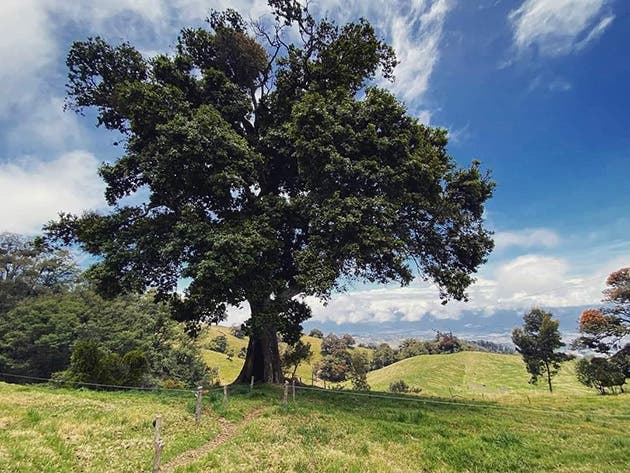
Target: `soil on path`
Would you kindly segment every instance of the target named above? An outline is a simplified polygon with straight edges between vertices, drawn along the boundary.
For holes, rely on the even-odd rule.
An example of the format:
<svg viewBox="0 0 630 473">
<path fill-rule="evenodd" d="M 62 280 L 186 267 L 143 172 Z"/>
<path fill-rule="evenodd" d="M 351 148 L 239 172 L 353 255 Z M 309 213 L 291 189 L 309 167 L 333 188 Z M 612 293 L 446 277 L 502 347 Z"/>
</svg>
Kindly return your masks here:
<svg viewBox="0 0 630 473">
<path fill-rule="evenodd" d="M 211 451 L 227 441 L 241 428 L 262 413 L 264 409 L 260 408 L 248 413 L 240 422 L 233 424 L 227 421 L 223 418 L 218 419 L 221 429 L 215 438 L 209 442 L 195 449 L 189 450 L 181 454 L 160 468 L 160 473 L 171 473 L 178 468 L 193 463 L 202 458 Z"/>
</svg>

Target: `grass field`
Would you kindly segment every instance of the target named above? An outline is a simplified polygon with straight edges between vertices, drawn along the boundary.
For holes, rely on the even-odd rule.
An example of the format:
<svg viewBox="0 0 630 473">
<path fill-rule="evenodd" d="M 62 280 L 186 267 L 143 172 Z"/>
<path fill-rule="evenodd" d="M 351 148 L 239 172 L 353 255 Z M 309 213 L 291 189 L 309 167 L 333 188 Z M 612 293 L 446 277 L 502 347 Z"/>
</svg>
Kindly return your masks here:
<svg viewBox="0 0 630 473">
<path fill-rule="evenodd" d="M 419 397 L 372 392 L 373 398 L 349 392 L 298 390 L 296 400 L 283 407 L 280 388 L 262 387 L 249 394 L 247 388 L 231 387 L 227 408 L 222 407 L 221 394 L 207 394 L 201 425 L 196 426 L 193 419 L 193 395 L 188 393 L 94 392 L 0 384 L 0 471 L 5 472 L 127 472 L 150 471 L 153 433 L 151 423 L 156 413 L 164 415 L 164 471 L 191 472 L 277 472 L 625 472 L 630 470 L 630 395 L 599 396 L 572 381 L 570 365 L 558 376 L 557 391 L 552 394 L 527 384 L 527 376 L 518 357 L 476 353 L 411 358 L 369 374 L 373 389 L 400 378 L 424 388 Z"/>
<path fill-rule="evenodd" d="M 423 395 L 467 398 L 487 398 L 494 399 L 511 397 L 509 395 L 539 395 L 547 393 L 546 379 L 540 379 L 537 385 L 528 384 L 529 376 L 519 355 L 513 355 L 473 352 L 461 352 L 446 355 L 423 355 L 409 358 L 372 372 L 368 373 L 368 382 L 374 390 L 387 390 L 393 380 L 403 379 L 409 386 L 414 385 L 421 388 Z M 577 381 L 574 370 L 575 362 L 571 361 L 563 364 L 558 374 L 552 378 L 552 384 L 561 395 L 580 396 L 592 392 Z"/>
</svg>

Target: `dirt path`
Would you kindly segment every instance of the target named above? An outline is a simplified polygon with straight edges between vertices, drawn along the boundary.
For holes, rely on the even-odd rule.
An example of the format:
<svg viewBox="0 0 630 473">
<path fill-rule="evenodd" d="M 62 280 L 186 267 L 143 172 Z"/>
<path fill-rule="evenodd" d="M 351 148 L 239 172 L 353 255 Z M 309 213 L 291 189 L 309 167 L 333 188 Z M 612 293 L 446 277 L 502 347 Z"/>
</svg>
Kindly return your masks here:
<svg viewBox="0 0 630 473">
<path fill-rule="evenodd" d="M 160 473 L 172 473 L 176 468 L 190 464 L 202 458 L 213 449 L 221 445 L 230 439 L 236 432 L 240 428 L 248 423 L 253 419 L 257 417 L 263 412 L 264 408 L 259 408 L 249 413 L 239 422 L 235 424 L 231 424 L 223 418 L 218 419 L 221 429 L 215 438 L 209 442 L 195 449 L 189 450 L 176 457 L 168 463 L 163 465 L 160 469 Z"/>
</svg>

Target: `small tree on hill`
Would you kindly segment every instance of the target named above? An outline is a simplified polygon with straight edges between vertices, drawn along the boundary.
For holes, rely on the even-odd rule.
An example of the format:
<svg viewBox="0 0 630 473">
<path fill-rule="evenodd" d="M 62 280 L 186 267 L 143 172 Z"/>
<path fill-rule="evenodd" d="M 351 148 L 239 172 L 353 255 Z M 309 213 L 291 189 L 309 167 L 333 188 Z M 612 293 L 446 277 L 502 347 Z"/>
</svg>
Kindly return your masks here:
<svg viewBox="0 0 630 473">
<path fill-rule="evenodd" d="M 367 381 L 367 375 L 370 365 L 367 356 L 363 353 L 358 351 L 354 351 L 351 356 L 350 379 L 352 385 L 352 389 L 358 391 L 369 391 L 370 387 Z"/>
<path fill-rule="evenodd" d="M 317 329 L 314 329 L 310 331 L 309 336 L 312 337 L 322 339 L 324 336 L 323 332 L 321 330 Z"/>
<path fill-rule="evenodd" d="M 282 356 L 282 364 L 285 370 L 291 370 L 290 378 L 294 380 L 298 366 L 303 362 L 309 362 L 311 359 L 313 354 L 310 343 L 305 343 L 299 340 L 293 345 L 289 345 L 283 353 Z"/>
<path fill-rule="evenodd" d="M 552 392 L 552 376 L 556 374 L 561 362 L 567 357 L 562 353 L 557 353 L 556 350 L 564 345 L 561 341 L 558 321 L 552 319 L 552 314 L 536 308 L 524 315 L 524 328 L 515 328 L 512 333 L 512 340 L 518 351 L 522 355 L 527 371 L 531 374 L 530 383 L 536 384 L 540 376 L 546 375 L 549 391 Z"/>
</svg>

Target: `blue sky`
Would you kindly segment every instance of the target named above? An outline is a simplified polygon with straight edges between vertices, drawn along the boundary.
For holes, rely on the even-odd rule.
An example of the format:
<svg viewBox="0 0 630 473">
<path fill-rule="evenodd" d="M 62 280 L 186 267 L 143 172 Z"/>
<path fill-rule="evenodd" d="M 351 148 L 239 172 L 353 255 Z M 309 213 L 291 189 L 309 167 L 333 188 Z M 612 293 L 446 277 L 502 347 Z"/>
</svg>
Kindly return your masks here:
<svg viewBox="0 0 630 473">
<path fill-rule="evenodd" d="M 449 150 L 462 166 L 476 158 L 492 170 L 499 187 L 487 210 L 488 225 L 496 231 L 497 248 L 479 274 L 479 282 L 470 289 L 471 302 L 440 306 L 435 288 L 417 282 L 408 288 L 354 285 L 349 293 L 336 296 L 326 307 L 312 300 L 315 317 L 311 325 L 342 326 L 350 331 L 411 330 L 449 329 L 469 334 L 506 334 L 524 310 L 535 305 L 549 308 L 562 316 L 562 329 L 570 333 L 582 307 L 598 303 L 606 274 L 630 263 L 630 48 L 630 7 L 621 0 L 422 0 L 384 2 L 375 0 L 320 0 L 312 3 L 317 15 L 328 15 L 341 22 L 366 16 L 396 49 L 401 61 L 395 84 L 384 84 L 406 102 L 410 112 L 431 125 L 449 128 L 451 136 Z M 94 127 L 94 119 L 63 112 L 65 56 L 71 41 L 98 34 L 114 42 L 127 39 L 148 54 L 170 50 L 180 27 L 202 23 L 210 8 L 232 6 L 255 18 L 266 12 L 265 2 L 249 0 L 100 0 L 65 2 L 57 0 L 3 0 L 0 11 L 0 230 L 32 234 L 61 210 L 77 212 L 87 208 L 103 208 L 102 185 L 95 173 L 98 163 L 116 158 L 115 137 Z M 231 312 L 231 322 L 247 317 L 247 308 Z"/>
</svg>

